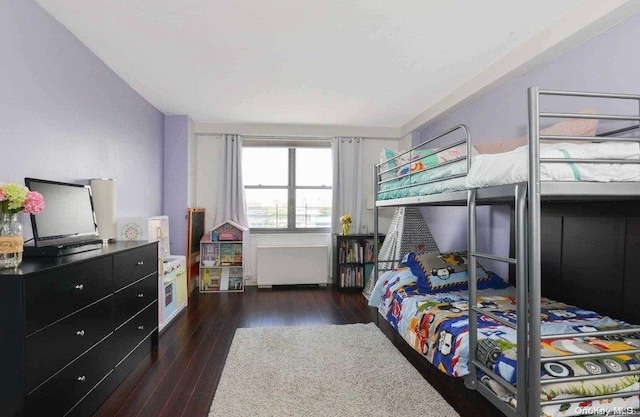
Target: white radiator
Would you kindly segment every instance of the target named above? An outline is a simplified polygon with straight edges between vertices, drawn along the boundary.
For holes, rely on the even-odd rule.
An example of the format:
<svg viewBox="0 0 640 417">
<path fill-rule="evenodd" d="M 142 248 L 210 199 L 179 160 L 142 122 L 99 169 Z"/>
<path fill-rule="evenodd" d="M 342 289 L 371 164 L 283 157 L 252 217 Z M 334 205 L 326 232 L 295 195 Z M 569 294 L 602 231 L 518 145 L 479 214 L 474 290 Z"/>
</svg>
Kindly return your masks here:
<svg viewBox="0 0 640 417">
<path fill-rule="evenodd" d="M 326 285 L 328 281 L 328 246 L 258 246 L 257 251 L 257 287 L 270 287 L 274 285 L 319 284 Z"/>
</svg>

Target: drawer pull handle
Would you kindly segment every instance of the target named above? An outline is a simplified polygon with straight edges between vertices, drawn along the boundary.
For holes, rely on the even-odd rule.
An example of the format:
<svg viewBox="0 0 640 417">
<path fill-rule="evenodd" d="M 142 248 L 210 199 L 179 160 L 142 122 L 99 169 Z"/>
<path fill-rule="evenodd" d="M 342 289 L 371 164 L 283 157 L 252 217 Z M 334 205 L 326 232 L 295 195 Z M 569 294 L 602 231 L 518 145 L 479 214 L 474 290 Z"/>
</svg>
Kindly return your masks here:
<svg viewBox="0 0 640 417">
<path fill-rule="evenodd" d="M 137 264 L 137 266 L 142 266 L 144 265 L 144 261 L 138 261 Z"/>
<path fill-rule="evenodd" d="M 75 284 L 75 289 L 79 290 L 80 291 L 84 289 L 84 288 L 83 284 L 77 284 L 76 286 Z"/>
<path fill-rule="evenodd" d="M 80 330 L 76 332 L 76 335 L 80 336 L 84 336 L 85 335 L 85 331 L 84 330 Z"/>
<path fill-rule="evenodd" d="M 144 325 L 139 325 L 138 328 L 140 330 L 144 330 Z"/>
<path fill-rule="evenodd" d="M 82 375 L 84 376 L 80 376 L 76 379 L 81 382 L 85 382 L 86 378 L 86 376 Z"/>
<path fill-rule="evenodd" d="M 143 293 L 139 293 L 138 295 L 137 293 L 137 298 L 144 298 L 144 294 Z"/>
</svg>

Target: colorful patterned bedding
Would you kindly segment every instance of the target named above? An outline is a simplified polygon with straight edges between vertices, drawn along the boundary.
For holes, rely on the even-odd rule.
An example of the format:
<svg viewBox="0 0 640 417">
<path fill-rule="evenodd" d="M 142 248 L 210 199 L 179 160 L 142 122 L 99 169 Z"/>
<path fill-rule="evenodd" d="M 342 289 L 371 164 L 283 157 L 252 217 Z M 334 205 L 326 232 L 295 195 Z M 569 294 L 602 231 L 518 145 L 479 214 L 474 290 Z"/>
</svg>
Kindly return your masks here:
<svg viewBox="0 0 640 417">
<path fill-rule="evenodd" d="M 385 318 L 411 346 L 444 373 L 459 377 L 469 374 L 468 315 L 468 292 L 461 291 L 421 294 L 416 283 L 416 277 L 409 268 L 402 268 L 382 274 L 372 293 L 369 304 L 376 307 Z M 542 357 L 580 353 L 609 352 L 640 348 L 640 332 L 621 337 L 578 337 L 580 332 L 628 327 L 626 323 L 586 310 L 548 299 L 542 299 Z M 595 359 L 557 361 L 543 364 L 540 377 L 544 380 L 565 376 L 600 375 L 604 378 L 572 383 L 560 382 L 542 385 L 541 399 L 557 399 L 575 396 L 591 396 L 640 388 L 638 375 L 618 377 L 615 372 L 640 369 L 640 354 L 626 355 L 612 353 L 611 357 Z M 480 316 L 478 323 L 478 346 L 479 358 L 486 366 L 511 383 L 517 384 L 516 359 L 516 331 L 486 316 Z M 513 323 L 516 318 L 515 292 L 513 288 L 478 290 L 478 304 Z M 580 404 L 573 404 L 568 400 L 566 404 L 544 407 L 544 416 L 564 416 L 580 414 Z M 485 375 L 481 380 L 507 402 L 514 403 L 515 399 L 498 384 Z M 606 400 L 609 406 L 640 408 L 638 395 L 624 399 Z M 568 333 L 567 338 L 556 340 L 544 340 L 544 334 Z"/>
<path fill-rule="evenodd" d="M 433 194 L 461 190 L 466 190 L 466 181 L 465 177 L 460 177 L 451 179 L 450 176 L 466 174 L 467 170 L 466 159 L 446 165 L 440 166 L 430 169 L 426 169 L 410 171 L 411 175 L 404 173 L 396 180 L 382 183 L 378 198 L 383 200 Z M 428 181 L 435 181 L 429 183 L 423 184 Z"/>
</svg>

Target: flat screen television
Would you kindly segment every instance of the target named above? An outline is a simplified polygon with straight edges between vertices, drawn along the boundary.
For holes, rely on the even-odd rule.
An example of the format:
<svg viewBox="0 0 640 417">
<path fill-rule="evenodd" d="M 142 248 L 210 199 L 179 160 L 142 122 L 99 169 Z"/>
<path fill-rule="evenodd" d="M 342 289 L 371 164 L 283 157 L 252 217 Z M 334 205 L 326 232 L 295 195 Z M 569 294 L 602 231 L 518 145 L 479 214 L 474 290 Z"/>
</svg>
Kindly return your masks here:
<svg viewBox="0 0 640 417">
<path fill-rule="evenodd" d="M 79 245 L 100 242 L 90 186 L 78 184 L 60 182 L 30 178 L 25 178 L 25 185 L 32 191 L 36 191 L 43 195 L 45 203 L 45 209 L 37 215 L 30 215 L 34 238 L 34 245 L 38 247 L 51 246 Z"/>
</svg>

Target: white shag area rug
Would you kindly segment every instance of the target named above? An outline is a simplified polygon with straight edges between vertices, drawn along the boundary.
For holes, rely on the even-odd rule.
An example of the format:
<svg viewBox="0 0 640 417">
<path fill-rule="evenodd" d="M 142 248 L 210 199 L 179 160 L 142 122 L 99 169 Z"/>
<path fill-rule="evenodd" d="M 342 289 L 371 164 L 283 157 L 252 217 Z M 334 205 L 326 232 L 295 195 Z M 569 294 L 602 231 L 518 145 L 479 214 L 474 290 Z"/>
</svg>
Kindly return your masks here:
<svg viewBox="0 0 640 417">
<path fill-rule="evenodd" d="M 459 415 L 424 379 L 373 323 L 367 324 L 331 325 L 304 327 L 255 328 L 237 328 L 208 417 L 317 416 L 361 416 L 374 417 L 390 416 L 453 417 Z"/>
</svg>

